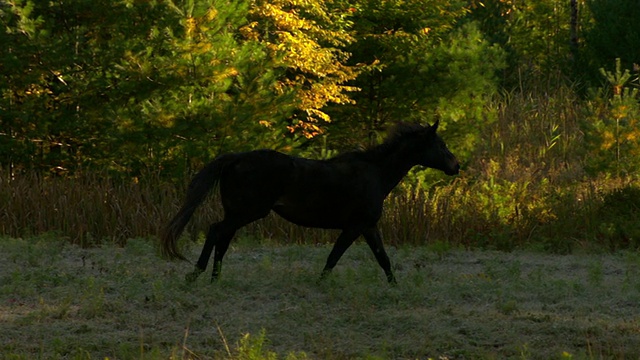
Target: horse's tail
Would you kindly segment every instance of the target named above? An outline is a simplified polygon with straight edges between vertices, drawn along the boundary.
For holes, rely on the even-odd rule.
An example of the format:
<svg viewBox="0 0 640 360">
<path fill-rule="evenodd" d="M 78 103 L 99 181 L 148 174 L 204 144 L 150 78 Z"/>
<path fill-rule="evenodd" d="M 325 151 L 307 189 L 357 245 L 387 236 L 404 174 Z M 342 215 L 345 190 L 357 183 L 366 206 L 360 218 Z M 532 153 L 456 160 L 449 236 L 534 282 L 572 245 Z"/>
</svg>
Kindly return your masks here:
<svg viewBox="0 0 640 360">
<path fill-rule="evenodd" d="M 161 252 L 164 257 L 171 259 L 179 259 L 186 260 L 178 248 L 178 239 L 198 206 L 202 203 L 208 194 L 217 184 L 227 163 L 228 157 L 223 157 L 215 160 L 208 164 L 194 176 L 188 188 L 185 201 L 181 208 L 166 227 L 161 237 Z"/>
</svg>

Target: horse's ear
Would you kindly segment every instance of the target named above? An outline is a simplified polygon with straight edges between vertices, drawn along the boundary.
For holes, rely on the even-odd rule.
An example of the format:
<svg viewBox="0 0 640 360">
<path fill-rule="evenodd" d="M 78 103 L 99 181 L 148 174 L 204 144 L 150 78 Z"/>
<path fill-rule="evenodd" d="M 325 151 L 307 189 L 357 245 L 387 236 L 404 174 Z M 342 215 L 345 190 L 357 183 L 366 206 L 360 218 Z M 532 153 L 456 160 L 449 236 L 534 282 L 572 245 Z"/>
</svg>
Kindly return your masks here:
<svg viewBox="0 0 640 360">
<path fill-rule="evenodd" d="M 433 125 L 429 127 L 429 131 L 435 133 L 437 131 L 439 124 L 439 119 L 437 119 Z"/>
</svg>

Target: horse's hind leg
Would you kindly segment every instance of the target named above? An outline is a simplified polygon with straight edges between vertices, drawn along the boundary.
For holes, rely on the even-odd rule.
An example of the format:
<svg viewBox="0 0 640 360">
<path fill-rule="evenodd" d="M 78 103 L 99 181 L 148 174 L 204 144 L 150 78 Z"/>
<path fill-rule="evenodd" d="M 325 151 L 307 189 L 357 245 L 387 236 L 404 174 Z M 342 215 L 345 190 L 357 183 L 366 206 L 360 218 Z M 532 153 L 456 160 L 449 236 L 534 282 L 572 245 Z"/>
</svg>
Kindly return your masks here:
<svg viewBox="0 0 640 360">
<path fill-rule="evenodd" d="M 232 226 L 227 222 L 223 221 L 211 225 L 207 234 L 205 243 L 202 249 L 201 254 L 197 262 L 194 271 L 186 275 L 186 279 L 189 283 L 195 281 L 200 274 L 205 271 L 214 248 L 215 247 L 215 253 L 214 266 L 212 278 L 214 279 L 218 276 L 220 269 L 220 263 L 237 228 Z"/>
<path fill-rule="evenodd" d="M 379 264 L 385 272 L 388 282 L 393 284 L 397 283 L 391 269 L 391 266 L 389 258 L 384 248 L 379 230 L 375 228 L 368 228 L 363 231 L 363 235 L 367 243 L 373 252 Z"/>
<path fill-rule="evenodd" d="M 211 280 L 212 282 L 218 279 L 221 269 L 222 260 L 236 231 L 238 227 L 233 226 L 228 223 L 224 222 L 219 225 L 218 231 L 218 237 L 215 248 L 214 259 L 212 274 Z"/>
</svg>

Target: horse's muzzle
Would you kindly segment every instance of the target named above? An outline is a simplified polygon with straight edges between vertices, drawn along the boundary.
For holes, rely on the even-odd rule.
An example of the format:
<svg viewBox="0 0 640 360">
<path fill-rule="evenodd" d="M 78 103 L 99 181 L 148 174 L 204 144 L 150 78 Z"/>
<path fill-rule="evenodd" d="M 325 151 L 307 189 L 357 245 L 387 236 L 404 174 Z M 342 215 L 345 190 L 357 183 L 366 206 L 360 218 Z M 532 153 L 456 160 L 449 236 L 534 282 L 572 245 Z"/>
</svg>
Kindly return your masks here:
<svg viewBox="0 0 640 360">
<path fill-rule="evenodd" d="M 450 176 L 459 174 L 460 170 L 460 166 L 459 163 L 456 162 L 453 166 L 444 171 L 446 175 L 450 175 Z"/>
</svg>

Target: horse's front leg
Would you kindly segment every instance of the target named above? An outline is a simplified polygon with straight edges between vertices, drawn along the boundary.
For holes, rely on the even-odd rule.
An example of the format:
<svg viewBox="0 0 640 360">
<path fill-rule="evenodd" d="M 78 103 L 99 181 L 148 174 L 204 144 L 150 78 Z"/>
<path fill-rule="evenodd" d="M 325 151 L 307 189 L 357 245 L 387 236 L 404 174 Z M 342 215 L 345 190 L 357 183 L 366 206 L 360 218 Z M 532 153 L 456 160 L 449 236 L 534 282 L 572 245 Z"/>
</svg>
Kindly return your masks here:
<svg viewBox="0 0 640 360">
<path fill-rule="evenodd" d="M 321 279 L 325 278 L 331 271 L 334 268 L 338 261 L 344 253 L 361 233 L 359 230 L 351 229 L 344 229 L 337 239 L 331 252 L 328 257 L 326 264 L 321 274 Z"/>
<path fill-rule="evenodd" d="M 185 275 L 185 280 L 189 283 L 191 283 L 195 281 L 204 270 L 199 268 L 198 265 L 196 265 L 193 271 Z"/>
<path fill-rule="evenodd" d="M 379 231 L 376 227 L 371 227 L 373 228 L 368 228 L 363 231 L 363 235 L 367 243 L 373 252 L 375 256 L 377 261 L 384 271 L 386 276 L 389 283 L 393 284 L 397 283 L 391 269 L 391 264 L 388 256 L 384 248 L 382 241 L 381 235 Z"/>
</svg>

